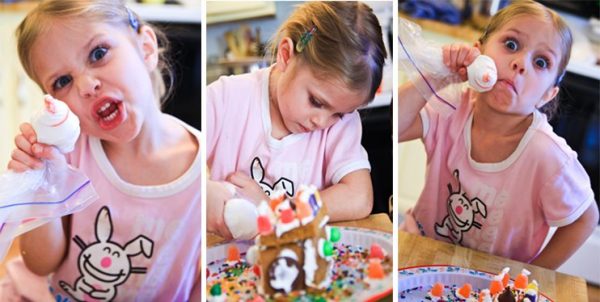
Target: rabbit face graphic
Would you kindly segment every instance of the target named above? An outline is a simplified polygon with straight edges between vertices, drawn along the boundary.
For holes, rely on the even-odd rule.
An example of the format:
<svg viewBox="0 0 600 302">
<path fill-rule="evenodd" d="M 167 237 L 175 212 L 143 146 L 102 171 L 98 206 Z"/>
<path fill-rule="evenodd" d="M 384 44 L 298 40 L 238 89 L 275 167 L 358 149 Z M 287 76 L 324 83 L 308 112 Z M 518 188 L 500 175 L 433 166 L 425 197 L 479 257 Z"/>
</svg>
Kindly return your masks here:
<svg viewBox="0 0 600 302">
<path fill-rule="evenodd" d="M 259 157 L 255 157 L 252 162 L 251 167 L 251 175 L 252 179 L 256 181 L 263 190 L 267 196 L 272 196 L 274 192 L 281 191 L 285 191 L 288 196 L 293 197 L 294 195 L 294 185 L 292 181 L 284 177 L 282 177 L 278 180 L 272 185 L 271 185 L 265 181 L 265 173 L 264 168 L 261 161 L 260 161 Z"/>
<path fill-rule="evenodd" d="M 105 206 L 99 210 L 96 220 L 95 233 L 97 241 L 88 245 L 78 236 L 73 237 L 74 242 L 82 249 L 78 261 L 78 267 L 81 275 L 72 286 L 62 280 L 58 282 L 62 289 L 77 301 L 85 301 L 91 298 L 102 301 L 111 301 L 117 296 L 117 286 L 124 283 L 132 273 L 145 273 L 147 269 L 131 266 L 131 257 L 142 254 L 147 258 L 151 258 L 153 250 L 153 241 L 141 234 L 123 246 L 110 240 L 112 235 L 113 228 L 109 208 Z"/>
</svg>

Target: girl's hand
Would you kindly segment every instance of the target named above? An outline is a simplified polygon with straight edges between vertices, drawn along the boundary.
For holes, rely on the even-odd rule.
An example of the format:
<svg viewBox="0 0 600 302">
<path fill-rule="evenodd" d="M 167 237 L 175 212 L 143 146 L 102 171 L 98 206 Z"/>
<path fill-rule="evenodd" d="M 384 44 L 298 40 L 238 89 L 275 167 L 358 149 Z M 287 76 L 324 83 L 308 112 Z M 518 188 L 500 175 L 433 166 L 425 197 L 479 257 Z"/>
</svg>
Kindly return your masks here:
<svg viewBox="0 0 600 302">
<path fill-rule="evenodd" d="M 411 208 L 405 212 L 404 219 L 404 221 L 400 224 L 399 229 L 406 232 L 413 234 L 420 235 L 420 232 L 415 218 L 413 214 L 412 213 L 413 209 Z"/>
<path fill-rule="evenodd" d="M 231 183 L 237 187 L 237 192 L 243 197 L 251 201 L 256 205 L 257 205 L 264 200 L 268 202 L 269 198 L 261 187 L 253 179 L 241 172 L 234 172 L 228 176 L 226 180 Z"/>
<path fill-rule="evenodd" d="M 228 240 L 233 238 L 224 220 L 224 207 L 226 202 L 233 197 L 235 193 L 234 188 L 228 187 L 226 183 L 209 180 L 207 180 L 207 230 L 218 235 L 223 237 Z"/>
<path fill-rule="evenodd" d="M 20 133 L 14 139 L 16 147 L 11 154 L 11 159 L 8 164 L 8 169 L 18 172 L 22 172 L 33 169 L 41 169 L 44 165 L 41 159 L 53 159 L 62 156 L 58 150 L 51 146 L 37 142 L 37 136 L 31 124 L 27 123 L 20 124 Z"/>
<path fill-rule="evenodd" d="M 453 72 L 458 73 L 462 81 L 468 80 L 466 67 L 470 65 L 481 53 L 479 49 L 473 46 L 465 44 L 455 43 L 456 44 L 447 45 L 443 47 L 443 61 L 446 66 Z"/>
</svg>

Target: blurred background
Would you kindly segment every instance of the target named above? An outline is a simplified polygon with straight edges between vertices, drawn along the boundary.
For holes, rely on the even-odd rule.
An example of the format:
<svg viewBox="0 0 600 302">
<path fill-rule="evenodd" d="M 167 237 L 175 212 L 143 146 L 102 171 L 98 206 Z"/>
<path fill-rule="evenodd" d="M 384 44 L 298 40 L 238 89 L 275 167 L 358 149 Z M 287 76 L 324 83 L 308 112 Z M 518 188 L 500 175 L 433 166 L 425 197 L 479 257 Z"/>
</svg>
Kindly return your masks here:
<svg viewBox="0 0 600 302">
<path fill-rule="evenodd" d="M 270 65 L 271 58 L 265 56 L 264 46 L 275 33 L 278 28 L 302 1 L 258 1 L 216 2 L 208 1 L 206 8 L 207 12 L 206 23 L 207 85 L 223 75 L 246 73 Z M 392 87 L 391 41 L 392 35 L 392 1 L 364 1 L 372 7 L 382 27 L 388 54 L 382 82 L 380 90 L 373 101 L 367 107 L 360 110 L 363 128 L 363 136 L 362 143 L 368 153 L 372 168 L 371 172 L 374 188 L 374 204 L 373 213 L 390 212 L 389 201 L 392 194 L 392 160 L 393 156 L 392 151 L 391 109 Z"/>
<path fill-rule="evenodd" d="M 600 75 L 600 1 L 572 1 L 538 0 L 543 4 L 559 13 L 568 24 L 574 37 L 570 62 L 561 86 L 560 101 L 561 105 L 557 116 L 550 122 L 557 134 L 565 138 L 570 147 L 578 153 L 578 158 L 590 177 L 597 203 L 599 199 L 600 149 L 599 141 Z M 511 2 L 506 0 L 399 0 L 398 16 L 412 21 L 422 26 L 424 37 L 441 44 L 446 44 L 455 42 L 474 43 L 481 35 L 490 18 L 500 9 Z M 426 162 L 426 157 L 423 144 L 418 140 L 400 144 L 398 158 L 399 167 L 398 188 L 399 212 L 401 220 L 404 212 L 415 204 L 423 188 Z M 600 250 L 600 225 L 584 245 L 559 271 L 583 277 L 591 284 L 600 285 L 600 258 L 597 254 Z M 596 297 L 596 301 L 600 301 L 600 291 L 595 287 L 589 297 Z M 400 71 L 399 78 L 401 83 L 407 80 Z"/>
</svg>

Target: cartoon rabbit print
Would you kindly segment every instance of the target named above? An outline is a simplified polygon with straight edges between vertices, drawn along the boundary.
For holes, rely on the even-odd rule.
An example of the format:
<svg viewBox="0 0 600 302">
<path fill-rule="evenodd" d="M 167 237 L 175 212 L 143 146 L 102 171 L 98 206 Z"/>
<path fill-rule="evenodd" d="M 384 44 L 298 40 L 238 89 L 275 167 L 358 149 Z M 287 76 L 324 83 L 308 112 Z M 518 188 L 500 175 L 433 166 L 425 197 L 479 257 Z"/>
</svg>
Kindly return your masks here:
<svg viewBox="0 0 600 302">
<path fill-rule="evenodd" d="M 272 186 L 265 181 L 265 175 L 264 168 L 259 158 L 260 157 L 255 157 L 252 162 L 251 167 L 251 175 L 252 179 L 256 181 L 260 186 L 263 190 L 267 196 L 271 196 L 273 192 L 280 191 L 285 191 L 288 196 L 293 197 L 294 193 L 294 185 L 292 181 L 284 177 L 282 177 L 272 185 Z"/>
<path fill-rule="evenodd" d="M 147 258 L 151 258 L 153 250 L 153 241 L 142 235 L 126 243 L 124 247 L 117 243 L 110 240 L 112 235 L 113 227 L 109 209 L 105 206 L 100 209 L 96 218 L 95 231 L 97 241 L 87 246 L 78 235 L 73 238 L 74 242 L 82 249 L 78 259 L 78 267 L 81 275 L 72 286 L 62 280 L 58 283 L 64 291 L 78 301 L 87 301 L 91 298 L 101 301 L 111 301 L 117 296 L 117 286 L 124 283 L 132 273 L 146 273 L 146 268 L 132 267 L 130 258 L 142 253 Z"/>
<path fill-rule="evenodd" d="M 475 221 L 476 214 L 480 214 L 483 218 L 487 218 L 487 209 L 485 204 L 480 199 L 476 197 L 472 199 L 468 199 L 466 192 L 462 192 L 462 188 L 459 177 L 459 171 L 455 170 L 453 174 L 457 181 L 458 185 L 458 190 L 454 192 L 450 183 L 448 184 L 449 196 L 447 200 L 447 208 L 448 214 L 443 220 L 441 224 L 435 224 L 435 231 L 438 235 L 449 239 L 455 243 L 461 243 L 463 238 L 463 233 L 469 231 L 472 227 L 481 228 L 481 224 Z"/>
</svg>

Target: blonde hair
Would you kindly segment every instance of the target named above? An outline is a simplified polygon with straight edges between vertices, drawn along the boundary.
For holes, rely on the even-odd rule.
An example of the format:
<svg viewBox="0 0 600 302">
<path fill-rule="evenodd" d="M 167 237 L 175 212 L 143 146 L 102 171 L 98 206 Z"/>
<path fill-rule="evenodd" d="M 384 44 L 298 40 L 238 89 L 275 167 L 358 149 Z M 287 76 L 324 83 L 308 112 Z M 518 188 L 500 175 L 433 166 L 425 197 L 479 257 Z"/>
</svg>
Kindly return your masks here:
<svg viewBox="0 0 600 302">
<path fill-rule="evenodd" d="M 557 74 L 555 80 L 555 86 L 559 85 L 565 73 L 570 57 L 572 45 L 572 34 L 568 26 L 564 21 L 557 13 L 541 4 L 532 0 L 522 0 L 514 2 L 493 16 L 484 33 L 478 40 L 483 46 L 492 34 L 497 31 L 510 21 L 519 16 L 535 16 L 541 18 L 550 22 L 554 28 L 560 39 L 560 46 L 562 55 L 558 64 Z M 539 110 L 544 113 L 551 119 L 558 109 L 559 103 L 551 100 Z"/>
<path fill-rule="evenodd" d="M 274 37 L 269 43 L 269 48 L 273 58 L 277 56 L 277 47 L 280 40 L 285 37 L 291 38 L 295 45 L 302 43 L 305 47 L 299 52 L 295 49 L 296 56 L 302 63 L 306 63 L 317 76 L 323 78 L 330 76 L 340 80 L 352 90 L 369 90 L 368 99 L 364 102 L 371 102 L 381 82 L 383 65 L 387 55 L 383 41 L 381 27 L 371 8 L 365 4 L 358 2 L 332 2 L 309 2 L 299 6 L 278 30 Z M 314 29 L 312 37 L 308 42 L 301 42 L 302 36 Z"/>
<path fill-rule="evenodd" d="M 37 38 L 43 34 L 52 18 L 67 18 L 71 17 L 80 18 L 86 22 L 104 22 L 114 24 L 119 24 L 135 30 L 138 35 L 142 26 L 148 26 L 153 29 L 157 37 L 159 49 L 159 55 L 158 66 L 150 75 L 154 92 L 161 102 L 166 100 L 172 94 L 174 75 L 166 56 L 168 49 L 168 40 L 163 32 L 141 20 L 135 13 L 127 8 L 123 0 L 47 0 L 42 2 L 33 9 L 20 24 L 16 31 L 18 53 L 22 65 L 28 76 L 36 82 L 43 89 L 42 85 L 36 77 L 31 61 L 31 50 Z M 138 23 L 136 29 L 131 23 Z"/>
</svg>

